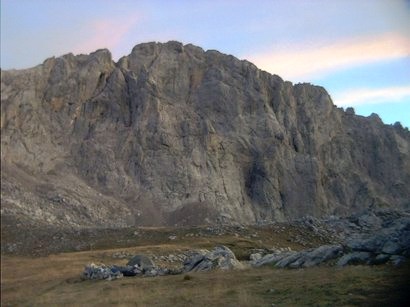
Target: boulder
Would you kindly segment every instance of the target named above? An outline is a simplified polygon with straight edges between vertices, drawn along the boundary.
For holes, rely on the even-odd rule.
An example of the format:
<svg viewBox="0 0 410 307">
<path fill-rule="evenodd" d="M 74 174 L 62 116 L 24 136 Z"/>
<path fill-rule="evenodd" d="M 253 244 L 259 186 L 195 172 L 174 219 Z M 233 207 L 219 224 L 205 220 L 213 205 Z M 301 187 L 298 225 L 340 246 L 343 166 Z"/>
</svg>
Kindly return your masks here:
<svg viewBox="0 0 410 307">
<path fill-rule="evenodd" d="M 275 265 L 276 267 L 283 268 L 287 267 L 293 263 L 299 260 L 300 260 L 300 258 L 304 256 L 304 252 L 295 252 L 285 257 L 278 261 Z"/>
<path fill-rule="evenodd" d="M 383 253 L 393 255 L 400 254 L 403 250 L 403 246 L 396 240 L 387 240 L 383 246 L 381 250 Z"/>
<path fill-rule="evenodd" d="M 230 269 L 234 269 L 243 268 L 243 266 L 237 259 L 233 252 L 227 247 L 222 245 L 223 246 L 217 246 L 211 253 L 211 254 L 207 256 L 213 261 L 217 261 L 217 267 L 224 270 Z"/>
<path fill-rule="evenodd" d="M 92 263 L 88 265 L 87 265 L 84 270 L 82 276 L 86 279 L 96 280 L 101 279 L 111 280 L 123 277 L 123 275 L 120 270 L 116 267 L 109 267 L 103 264 L 99 265 L 97 265 L 93 263 Z"/>
<path fill-rule="evenodd" d="M 294 252 L 282 252 L 284 253 L 268 254 L 259 259 L 253 260 L 250 262 L 251 266 L 255 267 L 259 267 L 265 265 L 273 265 L 275 264 L 282 259 L 292 254 L 294 254 Z"/>
<path fill-rule="evenodd" d="M 136 266 L 144 272 L 147 271 L 149 271 L 155 268 L 156 267 L 153 261 L 148 257 L 144 255 L 135 255 L 128 261 L 127 266 L 135 267 Z"/>
<path fill-rule="evenodd" d="M 391 255 L 385 254 L 380 254 L 378 255 L 370 261 L 370 264 L 373 265 L 378 265 L 383 264 L 389 261 Z"/>
<path fill-rule="evenodd" d="M 199 264 L 205 260 L 205 255 L 198 253 L 199 254 L 192 255 L 185 260 L 183 264 L 184 268 L 183 271 L 188 272 L 194 270 Z"/>
<path fill-rule="evenodd" d="M 373 236 L 368 238 L 355 238 L 347 241 L 347 247 L 354 251 L 362 251 L 376 253 L 380 251 L 384 245 L 387 239 L 384 235 L 380 234 L 381 235 L 377 234 Z"/>
<path fill-rule="evenodd" d="M 408 257 L 410 256 L 410 219 L 406 216 L 394 219 L 388 215 L 385 222 L 384 228 L 375 230 L 370 234 L 363 233 L 359 234 L 354 238 L 347 241 L 346 246 L 353 251 L 364 252 L 369 252 L 375 254 L 383 254 L 396 255 Z"/>
<path fill-rule="evenodd" d="M 312 251 L 305 254 L 304 261 L 302 265 L 304 267 L 309 267 L 318 265 L 329 260 L 334 259 L 340 256 L 343 252 L 343 247 L 340 245 L 325 245 L 317 248 Z"/>
<path fill-rule="evenodd" d="M 347 265 L 368 264 L 371 262 L 372 258 L 372 254 L 368 252 L 353 252 L 345 255 L 341 257 L 338 261 L 336 265 L 342 267 Z"/>
<path fill-rule="evenodd" d="M 136 265 L 137 266 L 132 266 L 126 265 L 128 266 L 112 266 L 114 267 L 120 271 L 123 275 L 124 276 L 128 277 L 130 276 L 134 276 L 143 274 L 143 271 Z"/>
<path fill-rule="evenodd" d="M 400 266 L 405 263 L 407 259 L 403 256 L 398 255 L 394 255 L 390 257 L 390 259 L 391 263 L 395 266 Z"/>
<path fill-rule="evenodd" d="M 357 222 L 358 225 L 363 229 L 371 229 L 380 228 L 382 224 L 382 222 L 381 218 L 377 216 L 372 212 L 366 212 L 366 213 L 358 217 Z"/>
<path fill-rule="evenodd" d="M 254 253 L 250 255 L 249 258 L 251 261 L 256 261 L 262 258 L 263 257 L 261 253 Z"/>
<path fill-rule="evenodd" d="M 324 245 L 315 249 L 311 249 L 299 252 L 290 252 L 278 254 L 270 254 L 263 257 L 255 261 L 250 262 L 252 266 L 259 266 L 269 264 L 273 264 L 277 267 L 282 268 L 288 267 L 289 268 L 294 268 L 309 267 L 318 265 L 329 260 L 334 259 L 340 256 L 343 252 L 343 247 L 340 245 Z"/>
<path fill-rule="evenodd" d="M 243 266 L 236 258 L 234 254 L 228 247 L 224 246 L 218 246 L 211 251 L 205 254 L 201 254 L 199 253 L 189 257 L 185 260 L 184 265 L 183 272 L 198 271 L 207 271 L 215 269 L 227 270 L 232 269 L 236 269 L 243 268 Z"/>
</svg>

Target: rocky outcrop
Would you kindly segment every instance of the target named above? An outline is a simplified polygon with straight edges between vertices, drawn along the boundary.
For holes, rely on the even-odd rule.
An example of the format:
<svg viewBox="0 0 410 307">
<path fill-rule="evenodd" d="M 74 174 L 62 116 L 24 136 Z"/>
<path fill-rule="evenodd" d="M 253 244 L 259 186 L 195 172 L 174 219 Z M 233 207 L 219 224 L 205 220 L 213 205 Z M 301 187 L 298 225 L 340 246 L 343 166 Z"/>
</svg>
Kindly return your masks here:
<svg viewBox="0 0 410 307">
<path fill-rule="evenodd" d="M 209 271 L 215 269 L 227 270 L 232 269 L 240 269 L 244 267 L 237 259 L 232 251 L 227 247 L 222 245 L 215 247 L 212 251 L 200 252 L 194 254 L 186 259 L 183 264 L 183 272 L 192 272 Z"/>
<path fill-rule="evenodd" d="M 255 267 L 266 265 L 273 265 L 279 268 L 297 268 L 317 266 L 318 265 L 333 259 L 339 258 L 343 253 L 343 247 L 340 245 L 324 245 L 315 249 L 311 249 L 299 252 L 292 251 L 288 252 L 281 252 L 272 254 L 268 254 L 255 260 L 255 256 L 251 255 L 251 260 L 250 264 Z"/>
<path fill-rule="evenodd" d="M 253 64 L 218 52 L 176 42 L 138 44 L 129 55 L 114 63 L 108 50 L 99 50 L 89 55 L 67 55 L 46 60 L 43 64 L 27 70 L 1 71 L 1 188 L 2 216 L 27 218 L 41 223 L 59 226 L 90 226 L 121 227 L 129 225 L 171 225 L 239 222 L 248 224 L 270 220 L 282 221 L 305 216 L 347 215 L 365 208 L 390 207 L 408 208 L 410 191 L 410 133 L 399 125 L 387 126 L 375 115 L 365 118 L 335 107 L 324 88 L 307 84 L 292 84 L 258 69 Z"/>
<path fill-rule="evenodd" d="M 86 265 L 82 274 L 82 278 L 87 279 L 96 280 L 100 280 L 104 279 L 107 280 L 112 280 L 120 278 L 124 277 L 123 276 L 123 274 L 114 266 L 109 267 L 103 264 L 97 265 L 93 263 Z"/>
<path fill-rule="evenodd" d="M 135 255 L 128 261 L 127 266 L 137 266 L 141 268 L 141 270 L 150 270 L 154 268 L 155 268 L 155 264 L 151 259 L 144 255 Z"/>
<path fill-rule="evenodd" d="M 223 270 L 240 269 L 244 268 L 244 265 L 238 261 L 235 255 L 228 247 L 222 245 L 216 247 L 210 251 L 205 250 L 189 251 L 182 267 L 178 268 L 171 268 L 156 266 L 152 260 L 148 256 L 142 255 L 136 255 L 131 258 L 125 266 L 121 266 L 115 265 L 107 266 L 103 264 L 97 265 L 93 263 L 86 266 L 83 272 L 82 277 L 85 279 L 100 279 L 113 280 L 124 276 L 129 277 L 137 276 L 146 277 L 152 277 L 168 275 L 174 275 L 191 272 L 205 272 L 215 270 Z"/>
<path fill-rule="evenodd" d="M 410 258 L 410 214 L 404 211 L 390 210 L 377 210 L 342 218 L 333 217 L 327 220 L 321 220 L 311 217 L 305 217 L 295 223 L 311 229 L 318 234 L 327 233 L 329 238 L 339 242 L 339 244 L 323 245 L 313 249 L 302 250 L 298 252 L 284 249 L 274 250 L 261 250 L 250 255 L 250 265 L 255 267 L 270 265 L 281 268 L 299 268 L 315 266 L 339 258 L 335 265 L 340 266 L 362 264 L 377 265 L 389 262 L 395 265 L 400 265 Z"/>
</svg>

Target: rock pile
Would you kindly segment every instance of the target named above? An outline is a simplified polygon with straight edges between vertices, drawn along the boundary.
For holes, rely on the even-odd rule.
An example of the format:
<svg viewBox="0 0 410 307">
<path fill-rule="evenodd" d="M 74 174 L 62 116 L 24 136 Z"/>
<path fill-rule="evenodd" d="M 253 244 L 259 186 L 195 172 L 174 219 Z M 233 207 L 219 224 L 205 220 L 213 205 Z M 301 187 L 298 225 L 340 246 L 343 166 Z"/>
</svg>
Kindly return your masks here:
<svg viewBox="0 0 410 307">
<path fill-rule="evenodd" d="M 343 251 L 343 247 L 340 245 L 325 245 L 319 247 L 315 249 L 310 249 L 303 251 L 299 252 L 293 251 L 281 251 L 277 253 L 269 254 L 262 257 L 252 254 L 250 257 L 251 261 L 250 262 L 251 266 L 258 267 L 263 265 L 272 264 L 280 268 L 295 268 L 310 267 L 315 266 L 327 261 L 337 258 L 342 255 Z"/>
<path fill-rule="evenodd" d="M 393 265 L 400 265 L 410 257 L 410 215 L 404 211 L 382 210 L 376 210 L 372 212 L 365 212 L 345 218 L 340 218 L 332 217 L 327 220 L 320 220 L 312 217 L 308 217 L 297 221 L 301 226 L 310 228 L 315 232 L 319 234 L 327 234 L 340 243 L 329 245 L 324 245 L 314 249 L 309 249 L 299 252 L 283 250 L 278 250 L 267 252 L 264 250 L 260 250 L 250 255 L 250 264 L 255 267 L 269 264 L 282 268 L 297 268 L 314 266 L 331 260 L 339 258 L 335 265 L 342 266 L 360 264 L 366 264 L 373 265 L 382 264 L 390 261 Z"/>
<path fill-rule="evenodd" d="M 160 276 L 174 273 L 169 269 L 156 266 L 154 262 L 148 257 L 144 255 L 136 255 L 131 258 L 125 266 L 113 266 L 118 270 L 125 276 L 136 276 L 138 275 L 148 277 Z"/>
<path fill-rule="evenodd" d="M 158 260 L 170 263 L 174 263 L 178 262 L 181 263 L 185 261 L 187 257 L 188 256 L 182 253 L 180 254 L 173 254 L 157 256 L 154 255 L 153 258 Z"/>
<path fill-rule="evenodd" d="M 114 266 L 109 267 L 103 264 L 99 265 L 97 265 L 93 263 L 91 263 L 85 267 L 83 274 L 83 278 L 88 279 L 96 280 L 100 280 L 104 279 L 109 280 L 117 279 L 123 277 L 123 275 L 120 270 Z"/>
<path fill-rule="evenodd" d="M 308 217 L 295 222 L 301 227 L 308 228 L 314 232 L 323 236 L 329 233 L 334 243 L 299 251 L 294 251 L 289 248 L 259 249 L 253 249 L 248 262 L 251 267 L 259 267 L 265 265 L 272 265 L 279 268 L 305 268 L 319 265 L 325 263 L 341 266 L 360 264 L 377 265 L 389 262 L 395 265 L 400 265 L 410 257 L 410 214 L 403 211 L 381 210 L 368 212 L 344 218 L 332 217 L 326 220 Z M 90 264 L 85 269 L 83 276 L 88 279 L 106 279 L 110 280 L 124 276 L 156 276 L 194 272 L 208 271 L 217 269 L 226 270 L 243 268 L 244 264 L 238 261 L 233 252 L 227 246 L 218 246 L 211 250 L 195 250 L 181 253 L 150 257 L 143 255 L 137 255 L 132 257 L 125 266 L 110 266 Z M 181 264 L 179 268 L 170 268 L 157 266 L 152 259 L 175 266 Z M 116 258 L 122 258 L 127 254 L 124 252 L 115 252 Z M 206 229 L 221 234 L 222 228 L 209 228 Z"/>
<path fill-rule="evenodd" d="M 383 228 L 372 234 L 360 233 L 353 237 L 347 240 L 346 245 L 348 252 L 336 263 L 340 266 L 351 264 L 381 264 L 389 261 L 398 266 L 410 257 L 410 217 L 404 216 L 393 221 L 387 228 Z"/>
<path fill-rule="evenodd" d="M 155 265 L 155 263 L 148 257 L 144 255 L 136 255 L 129 260 L 126 266 L 119 266 L 115 265 L 111 266 L 107 266 L 103 264 L 99 265 L 91 264 L 86 266 L 83 274 L 83 278 L 90 279 L 102 279 L 111 280 L 125 276 L 127 277 L 134 276 L 153 277 L 167 275 L 173 275 L 190 272 L 208 271 L 216 269 L 226 270 L 243 268 L 243 266 L 236 258 L 233 252 L 227 246 L 217 246 L 212 251 L 202 250 L 189 252 L 184 262 L 183 267 L 179 268 L 163 268 Z"/>
</svg>

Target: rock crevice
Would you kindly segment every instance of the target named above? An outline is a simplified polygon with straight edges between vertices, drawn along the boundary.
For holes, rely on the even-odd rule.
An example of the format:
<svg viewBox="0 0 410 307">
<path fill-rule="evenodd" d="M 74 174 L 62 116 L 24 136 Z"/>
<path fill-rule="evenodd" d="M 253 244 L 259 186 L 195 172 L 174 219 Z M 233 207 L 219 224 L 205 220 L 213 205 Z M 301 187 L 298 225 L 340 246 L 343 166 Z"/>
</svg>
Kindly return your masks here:
<svg viewBox="0 0 410 307">
<path fill-rule="evenodd" d="M 410 133 L 400 125 L 385 126 L 377 116 L 361 117 L 335 107 L 329 95 L 323 88 L 309 84 L 292 84 L 258 69 L 252 64 L 221 53 L 175 42 L 151 43 L 136 45 L 130 54 L 114 63 L 108 50 L 100 50 L 88 55 L 71 55 L 49 59 L 34 68 L 18 71 L 1 71 L 1 127 L 2 207 L 5 214 L 27 216 L 43 222 L 50 218 L 64 225 L 154 225 L 173 224 L 177 219 L 199 223 L 216 223 L 223 213 L 232 222 L 249 224 L 266 220 L 286 221 L 305 216 L 347 215 L 371 207 L 408 208 L 410 191 Z M 38 193 L 37 185 L 46 186 L 68 196 L 66 208 L 58 209 L 42 193 Z M 192 203 L 202 213 L 201 218 L 189 219 L 180 216 Z M 81 195 L 81 205 L 77 204 L 75 195 Z M 88 212 L 89 219 L 84 219 L 84 211 Z M 32 210 L 40 213 L 28 215 Z"/>
</svg>

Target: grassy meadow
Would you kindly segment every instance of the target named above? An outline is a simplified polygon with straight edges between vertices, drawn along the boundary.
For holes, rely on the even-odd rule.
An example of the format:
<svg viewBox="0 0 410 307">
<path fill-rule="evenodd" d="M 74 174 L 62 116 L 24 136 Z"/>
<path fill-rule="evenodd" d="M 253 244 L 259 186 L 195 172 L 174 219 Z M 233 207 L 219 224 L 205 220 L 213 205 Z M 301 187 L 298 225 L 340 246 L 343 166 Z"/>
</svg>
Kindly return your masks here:
<svg viewBox="0 0 410 307">
<path fill-rule="evenodd" d="M 251 268 L 235 271 L 218 271 L 156 277 L 126 277 L 112 281 L 98 281 L 82 280 L 81 275 L 84 266 L 89 262 L 124 265 L 128 260 L 112 258 L 113 253 L 122 251 L 131 254 L 141 253 L 163 255 L 182 252 L 194 248 L 210 248 L 218 244 L 227 244 L 242 258 L 246 258 L 250 248 L 260 247 L 262 237 L 266 244 L 268 238 L 259 233 L 257 240 L 246 239 L 235 236 L 219 236 L 167 242 L 153 245 L 134 246 L 111 249 L 101 249 L 77 252 L 69 252 L 37 257 L 30 256 L 2 255 L 1 268 L 1 306 L 195 306 L 406 306 L 406 298 L 410 292 L 409 265 L 398 268 L 389 265 L 379 266 L 353 266 L 342 268 L 327 266 L 298 270 L 278 269 L 271 267 Z"/>
</svg>

